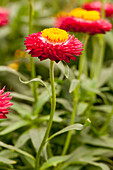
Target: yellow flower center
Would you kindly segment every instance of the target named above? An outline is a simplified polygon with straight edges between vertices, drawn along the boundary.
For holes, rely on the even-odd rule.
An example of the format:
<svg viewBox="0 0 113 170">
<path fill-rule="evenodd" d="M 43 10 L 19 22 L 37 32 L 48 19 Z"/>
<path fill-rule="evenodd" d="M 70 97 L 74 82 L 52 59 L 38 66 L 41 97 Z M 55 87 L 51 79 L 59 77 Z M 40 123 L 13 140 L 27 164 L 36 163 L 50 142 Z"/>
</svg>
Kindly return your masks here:
<svg viewBox="0 0 113 170">
<path fill-rule="evenodd" d="M 85 20 L 88 20 L 95 21 L 100 19 L 100 13 L 96 11 L 88 11 L 81 8 L 76 8 L 72 10 L 69 14 L 69 16 L 73 16 L 77 18 L 81 18 Z"/>
<path fill-rule="evenodd" d="M 50 42 L 55 43 L 60 43 L 65 42 L 68 38 L 68 33 L 65 31 L 61 29 L 57 28 L 48 28 L 50 29 L 45 29 L 42 31 L 40 32 L 42 33 L 41 36 L 45 38 Z"/>
</svg>

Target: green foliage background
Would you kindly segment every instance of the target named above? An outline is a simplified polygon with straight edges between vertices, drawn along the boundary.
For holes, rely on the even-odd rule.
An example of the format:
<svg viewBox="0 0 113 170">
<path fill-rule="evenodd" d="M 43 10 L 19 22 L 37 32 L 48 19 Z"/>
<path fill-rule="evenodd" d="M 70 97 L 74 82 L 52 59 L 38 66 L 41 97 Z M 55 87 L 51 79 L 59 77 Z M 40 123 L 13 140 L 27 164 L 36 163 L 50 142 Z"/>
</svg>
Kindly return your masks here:
<svg viewBox="0 0 113 170">
<path fill-rule="evenodd" d="M 43 138 L 49 117 L 50 105 L 49 95 L 46 88 L 39 83 L 37 83 L 37 91 L 39 94 L 38 102 L 34 105 L 34 99 L 32 95 L 32 91 L 29 84 L 24 84 L 20 82 L 19 77 L 24 81 L 30 80 L 29 57 L 24 51 L 25 51 L 24 41 L 29 31 L 28 0 L 0 0 L 0 6 L 3 6 L 9 9 L 10 13 L 9 25 L 0 28 L 0 84 L 2 88 L 6 84 L 6 90 L 10 90 L 13 97 L 12 101 L 14 103 L 9 114 L 7 120 L 0 120 L 0 170 L 20 169 L 25 170 L 23 169 L 29 170 L 34 169 L 35 159 L 36 153 Z M 88 77 L 83 75 L 81 84 L 79 101 L 77 109 L 77 114 L 75 123 L 80 124 L 86 124 L 81 131 L 79 125 L 75 125 L 72 137 L 70 146 L 67 155 L 63 156 L 60 156 L 66 139 L 67 132 L 64 133 L 65 129 L 58 135 L 51 139 L 47 146 L 43 150 L 41 161 L 41 166 L 40 170 L 46 169 L 51 170 L 58 170 L 60 162 L 61 164 L 61 170 L 108 170 L 113 169 L 113 116 L 112 118 L 113 110 L 113 30 L 112 30 L 104 35 L 105 47 L 104 61 L 98 83 Z M 68 66 L 63 63 L 55 64 L 55 78 L 57 98 L 57 108 L 55 113 L 54 120 L 50 136 L 64 128 L 69 126 L 73 104 L 73 90 L 76 86 L 76 81 L 78 73 L 77 69 L 78 67 L 79 57 L 76 63 L 71 61 Z M 63 10 L 67 11 L 89 1 L 81 0 L 78 1 L 74 0 L 64 0 L 66 1 L 56 0 L 51 1 L 45 0 L 34 0 L 34 9 L 33 32 L 37 32 L 47 27 L 52 27 L 54 23 L 57 13 Z M 36 58 L 35 60 L 37 77 L 43 80 L 48 88 L 50 89 L 49 80 L 49 60 L 41 62 Z M 91 66 L 92 50 L 94 50 L 98 61 L 100 49 L 98 45 L 99 40 L 99 36 L 96 35 L 89 38 L 87 49 L 87 56 L 89 69 L 89 73 Z M 7 66 L 16 62 L 19 67 L 17 71 Z M 79 38 L 80 38 L 80 34 L 74 34 Z M 109 21 L 113 24 L 113 18 Z M 68 130 L 72 130 L 70 126 Z"/>
</svg>

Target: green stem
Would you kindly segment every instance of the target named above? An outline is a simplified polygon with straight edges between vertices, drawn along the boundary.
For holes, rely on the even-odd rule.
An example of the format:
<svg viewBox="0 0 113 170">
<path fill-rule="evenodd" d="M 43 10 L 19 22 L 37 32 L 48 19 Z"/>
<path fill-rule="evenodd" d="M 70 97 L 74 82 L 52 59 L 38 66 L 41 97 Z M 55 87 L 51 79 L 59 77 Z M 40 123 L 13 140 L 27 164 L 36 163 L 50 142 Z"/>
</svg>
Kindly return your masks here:
<svg viewBox="0 0 113 170">
<path fill-rule="evenodd" d="M 102 67 L 104 54 L 104 48 L 105 48 L 104 44 L 105 46 L 104 42 L 103 35 L 98 35 L 100 44 L 100 55 L 97 59 L 97 55 L 99 54 L 96 53 L 97 49 L 97 47 L 95 47 L 95 43 L 98 43 L 94 41 L 96 40 L 94 38 L 93 41 L 93 45 L 94 43 L 93 48 L 93 52 L 94 50 L 92 60 L 91 71 L 90 75 L 92 79 L 94 77 L 95 80 L 96 78 L 96 82 L 98 80 L 100 72 Z M 102 18 L 105 18 L 104 4 L 104 0 L 101 0 L 101 4 L 102 4 L 101 8 L 101 12 Z"/>
<path fill-rule="evenodd" d="M 97 64 L 98 58 L 99 53 L 98 55 L 98 53 L 100 50 L 98 42 L 98 37 L 97 36 L 93 36 L 91 40 L 92 40 L 93 53 L 92 51 L 93 54 L 92 55 L 91 65 L 90 70 L 90 78 L 93 78 L 94 77 L 94 73 L 96 68 L 95 68 Z"/>
<path fill-rule="evenodd" d="M 80 82 L 81 76 L 83 70 L 83 66 L 84 62 L 83 64 L 85 51 L 86 49 L 87 43 L 89 36 L 90 35 L 86 35 L 84 42 L 84 53 L 81 55 L 79 65 L 79 74 L 78 78 L 79 82 L 77 86 L 74 91 L 74 105 L 72 114 L 71 119 L 70 125 L 74 124 L 75 119 L 76 115 L 77 105 L 79 97 Z M 67 152 L 70 142 L 72 134 L 72 131 L 69 131 L 67 135 L 66 141 L 63 149 L 62 155 L 65 155 Z"/>
<path fill-rule="evenodd" d="M 32 25 L 33 21 L 33 0 L 29 0 L 29 34 L 33 33 L 32 32 L 32 27 L 33 23 Z M 31 77 L 32 79 L 36 77 L 35 66 L 34 62 L 34 58 L 30 56 L 30 61 L 31 73 Z M 37 91 L 36 92 L 37 88 L 37 82 L 33 82 L 33 87 L 32 88 L 35 101 L 36 102 L 38 98 Z"/>
<path fill-rule="evenodd" d="M 87 78 L 88 76 L 88 63 L 86 53 L 86 49 L 84 52 L 84 60 L 83 58 L 84 62 L 83 60 L 84 65 L 83 68 L 83 72 L 86 76 Z"/>
<path fill-rule="evenodd" d="M 94 80 L 95 78 L 97 82 L 99 78 L 99 77 L 103 62 L 105 47 L 104 39 L 103 35 L 97 35 L 99 36 L 100 48 L 100 56 L 99 56 L 97 64 L 96 69 L 94 73 Z M 102 18 L 105 18 L 104 4 L 104 0 L 101 0 L 102 5 L 101 10 L 101 12 Z"/>
<path fill-rule="evenodd" d="M 52 92 L 51 103 L 51 108 L 50 117 L 47 127 L 45 134 L 39 149 L 36 156 L 36 170 L 39 170 L 40 164 L 40 156 L 43 148 L 49 135 L 51 128 L 53 120 L 54 112 L 55 112 L 56 102 L 55 86 L 54 83 L 54 61 L 51 61 L 50 66 L 50 76 L 51 88 Z"/>
<path fill-rule="evenodd" d="M 100 47 L 100 55 L 99 55 L 97 63 L 95 67 L 94 74 L 94 78 L 97 82 L 98 81 L 100 73 L 102 67 L 104 55 L 105 47 L 104 39 L 103 35 L 98 35 L 99 39 Z"/>
<path fill-rule="evenodd" d="M 101 0 L 102 7 L 101 8 L 101 12 L 102 18 L 105 18 L 105 14 L 104 5 L 104 0 Z"/>
</svg>

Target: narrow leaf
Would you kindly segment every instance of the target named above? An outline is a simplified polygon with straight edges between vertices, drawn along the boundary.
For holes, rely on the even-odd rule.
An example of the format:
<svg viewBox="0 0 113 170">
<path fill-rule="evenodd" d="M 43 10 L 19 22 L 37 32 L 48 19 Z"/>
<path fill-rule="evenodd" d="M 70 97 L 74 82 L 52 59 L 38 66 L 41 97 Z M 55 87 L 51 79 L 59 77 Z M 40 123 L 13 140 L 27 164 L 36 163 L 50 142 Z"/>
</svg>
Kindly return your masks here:
<svg viewBox="0 0 113 170">
<path fill-rule="evenodd" d="M 34 147 L 36 151 L 37 152 L 39 148 L 45 133 L 46 129 L 45 127 L 40 127 L 42 128 L 36 128 L 30 129 L 29 134 Z"/>
<path fill-rule="evenodd" d="M 82 115 L 84 113 L 88 106 L 88 103 L 81 102 L 78 104 L 77 115 Z"/>
<path fill-rule="evenodd" d="M 61 163 L 65 161 L 70 157 L 68 156 L 54 156 L 54 157 L 49 159 L 41 166 L 40 170 L 43 170 L 48 168 L 52 166 L 55 166 L 59 163 Z"/>
<path fill-rule="evenodd" d="M 87 160 L 85 162 L 85 159 L 81 160 L 83 159 L 80 160 L 83 161 L 85 163 L 86 163 L 99 167 L 103 170 L 110 170 L 110 169 L 107 165 L 103 163 L 99 163 Z"/>
<path fill-rule="evenodd" d="M 35 105 L 34 111 L 34 115 L 38 115 L 39 113 L 39 111 L 40 113 L 44 105 L 49 99 L 49 93 L 48 95 L 47 91 L 43 91 L 41 95 L 40 95 L 38 100 L 36 104 Z"/>
<path fill-rule="evenodd" d="M 73 79 L 71 82 L 69 90 L 69 93 L 72 93 L 75 89 L 79 82 L 79 80 Z"/>
<path fill-rule="evenodd" d="M 81 124 L 74 124 L 69 126 L 68 126 L 61 130 L 57 132 L 51 136 L 49 137 L 47 141 L 51 140 L 52 138 L 56 136 L 71 130 L 82 130 L 83 129 L 83 125 Z"/>
<path fill-rule="evenodd" d="M 6 128 L 0 132 L 0 135 L 4 135 L 9 133 L 20 128 L 25 126 L 29 124 L 30 122 L 23 120 L 13 123 Z"/>
<path fill-rule="evenodd" d="M 66 78 L 70 80 L 74 79 L 74 75 L 72 71 L 67 64 L 65 66 L 64 64 L 65 70 L 65 74 Z"/>
<path fill-rule="evenodd" d="M 0 152 L 0 157 L 10 158 L 14 158 L 18 157 L 18 153 L 14 152 L 13 150 L 5 149 L 1 151 Z"/>
<path fill-rule="evenodd" d="M 20 136 L 17 140 L 15 146 L 19 148 L 20 147 L 24 145 L 30 138 L 29 131 L 28 130 L 21 135 Z"/>
<path fill-rule="evenodd" d="M 34 102 L 34 98 L 29 96 L 18 93 L 14 92 L 11 92 L 12 97 L 13 95 L 13 99 L 16 98 L 17 99 L 24 100 L 32 102 Z"/>
<path fill-rule="evenodd" d="M 71 112 L 72 112 L 72 107 L 69 102 L 69 101 L 66 100 L 62 98 L 58 98 L 57 97 L 56 102 L 62 104 L 64 107 L 66 109 Z"/>
<path fill-rule="evenodd" d="M 30 117 L 32 109 L 29 105 L 18 102 L 13 101 L 13 104 L 11 108 L 16 111 L 22 116 L 20 117 L 23 117 L 27 115 L 29 115 Z"/>
<path fill-rule="evenodd" d="M 0 146 L 8 149 L 13 150 L 19 153 L 32 159 L 33 160 L 35 160 L 35 158 L 30 154 L 24 151 L 22 151 L 22 150 L 17 148 L 17 147 L 3 143 L 4 142 L 0 142 Z"/>
<path fill-rule="evenodd" d="M 13 74 L 19 77 L 20 76 L 23 80 L 27 80 L 27 78 L 20 73 L 13 69 L 7 66 L 0 66 L 0 72 L 8 72 Z"/>
<path fill-rule="evenodd" d="M 0 163 L 9 164 L 15 164 L 17 162 L 10 159 L 4 157 L 0 157 Z"/>
<path fill-rule="evenodd" d="M 20 81 L 24 84 L 28 84 L 35 81 L 38 82 L 39 82 L 44 86 L 45 86 L 49 94 L 49 95 L 51 99 L 51 95 L 49 90 L 45 82 L 38 78 L 34 78 L 34 79 L 27 81 L 22 81 L 20 78 Z"/>
</svg>

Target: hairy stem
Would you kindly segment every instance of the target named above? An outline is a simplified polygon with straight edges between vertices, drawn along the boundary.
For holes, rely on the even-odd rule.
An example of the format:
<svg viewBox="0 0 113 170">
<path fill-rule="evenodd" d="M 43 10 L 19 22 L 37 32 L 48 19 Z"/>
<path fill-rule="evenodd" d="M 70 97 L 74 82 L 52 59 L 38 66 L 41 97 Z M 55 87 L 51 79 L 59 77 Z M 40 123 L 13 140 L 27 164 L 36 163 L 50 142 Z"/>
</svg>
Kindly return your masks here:
<svg viewBox="0 0 113 170">
<path fill-rule="evenodd" d="M 70 125 L 74 124 L 75 119 L 76 115 L 77 105 L 79 97 L 80 82 L 81 76 L 83 69 L 84 54 L 87 52 L 85 52 L 87 44 L 87 43 L 89 36 L 90 35 L 86 35 L 84 42 L 84 53 L 81 55 L 79 65 L 79 74 L 78 78 L 79 82 L 77 86 L 74 91 L 74 105 L 72 114 L 71 119 Z M 67 135 L 66 141 L 63 149 L 62 155 L 65 155 L 67 152 L 70 142 L 72 134 L 72 131 L 69 131 Z"/>
<path fill-rule="evenodd" d="M 32 32 L 33 24 L 33 0 L 29 0 L 29 34 L 33 33 Z M 35 69 L 34 58 L 30 56 L 30 61 L 31 73 L 31 77 L 32 79 L 36 77 L 36 73 Z M 33 94 L 35 101 L 36 102 L 38 98 L 37 91 L 37 82 L 33 82 L 33 87 L 32 88 Z"/>
<path fill-rule="evenodd" d="M 36 156 L 36 170 L 39 170 L 40 166 L 40 156 L 43 148 L 49 135 L 51 128 L 53 120 L 54 112 L 55 112 L 56 102 L 55 86 L 54 83 L 54 61 L 51 61 L 50 66 L 50 74 L 51 88 L 52 92 L 51 103 L 51 108 L 50 117 L 47 127 L 45 134 L 39 149 Z"/>
</svg>

